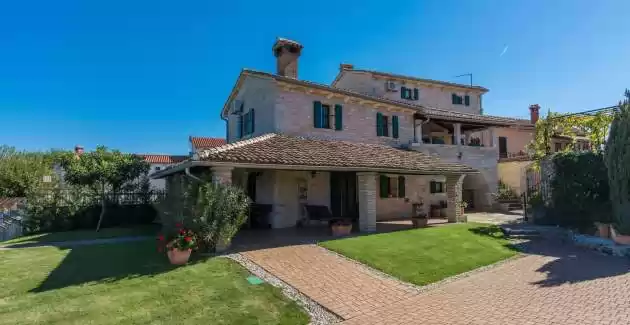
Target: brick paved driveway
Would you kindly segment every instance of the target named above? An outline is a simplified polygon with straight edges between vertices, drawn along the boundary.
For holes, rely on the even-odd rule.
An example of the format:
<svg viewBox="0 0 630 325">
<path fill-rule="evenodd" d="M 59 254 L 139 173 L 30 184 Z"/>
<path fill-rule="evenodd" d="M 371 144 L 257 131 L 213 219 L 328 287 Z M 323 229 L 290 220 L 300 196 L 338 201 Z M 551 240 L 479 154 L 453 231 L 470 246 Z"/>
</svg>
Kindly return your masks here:
<svg viewBox="0 0 630 325">
<path fill-rule="evenodd" d="M 527 251 L 531 254 L 491 269 L 445 284 L 420 294 L 391 280 L 384 280 L 341 258 L 328 253 L 322 248 L 310 245 L 286 247 L 243 253 L 255 262 L 344 319 L 344 325 L 363 324 L 521 324 L 630 324 L 630 260 L 605 256 L 557 242 L 540 241 L 527 246 Z"/>
</svg>

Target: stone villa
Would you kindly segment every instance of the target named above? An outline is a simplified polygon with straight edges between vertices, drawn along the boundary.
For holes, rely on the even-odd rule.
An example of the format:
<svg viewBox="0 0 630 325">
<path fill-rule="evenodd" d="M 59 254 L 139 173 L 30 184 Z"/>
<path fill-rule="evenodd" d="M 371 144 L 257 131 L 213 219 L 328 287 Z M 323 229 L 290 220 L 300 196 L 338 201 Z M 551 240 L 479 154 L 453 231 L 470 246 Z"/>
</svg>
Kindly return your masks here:
<svg viewBox="0 0 630 325">
<path fill-rule="evenodd" d="M 531 127 L 529 120 L 482 115 L 482 96 L 489 91 L 485 88 L 355 68 L 349 64 L 342 64 L 332 84 L 328 85 L 299 79 L 299 60 L 304 46 L 292 40 L 278 38 L 271 49 L 277 64 L 276 74 L 243 69 L 219 114 L 226 123 L 227 145 L 193 151 L 191 158 L 154 173 L 152 178 L 168 178 L 175 174 L 195 175 L 211 169 L 213 181 L 237 184 L 245 188 L 256 203 L 270 205 L 269 226 L 276 228 L 291 227 L 308 218 L 305 205 L 327 207 L 334 216 L 357 220 L 361 231 L 374 231 L 377 220 L 408 218 L 412 215 L 412 203 L 422 202 L 428 211 L 430 204 L 443 202 L 448 220 L 454 223 L 461 215 L 461 201 L 466 201 L 471 209 L 481 210 L 491 208 L 498 181 L 497 167 L 499 155 L 498 129 Z"/>
</svg>

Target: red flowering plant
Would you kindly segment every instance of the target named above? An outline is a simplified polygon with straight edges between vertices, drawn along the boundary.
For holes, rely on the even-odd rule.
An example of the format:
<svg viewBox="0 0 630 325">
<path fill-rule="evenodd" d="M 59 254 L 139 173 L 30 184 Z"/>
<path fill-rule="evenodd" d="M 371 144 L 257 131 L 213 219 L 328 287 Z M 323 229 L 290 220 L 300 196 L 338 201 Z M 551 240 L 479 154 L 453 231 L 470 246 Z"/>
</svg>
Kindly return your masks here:
<svg viewBox="0 0 630 325">
<path fill-rule="evenodd" d="M 192 250 L 197 249 L 197 244 L 198 240 L 195 234 L 192 230 L 186 229 L 180 224 L 176 224 L 177 232 L 170 240 L 166 241 L 165 235 L 159 235 L 158 240 L 160 243 L 159 247 L 159 251 L 162 251 L 164 247 L 168 250 L 172 250 L 176 249 L 181 251 Z"/>
</svg>

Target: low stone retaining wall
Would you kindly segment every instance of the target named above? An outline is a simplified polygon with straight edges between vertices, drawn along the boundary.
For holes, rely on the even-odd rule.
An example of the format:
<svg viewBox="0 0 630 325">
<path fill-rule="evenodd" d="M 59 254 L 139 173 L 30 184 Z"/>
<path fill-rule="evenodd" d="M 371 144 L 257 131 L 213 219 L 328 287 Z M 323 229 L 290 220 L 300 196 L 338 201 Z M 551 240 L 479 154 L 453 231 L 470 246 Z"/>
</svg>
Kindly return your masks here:
<svg viewBox="0 0 630 325">
<path fill-rule="evenodd" d="M 615 243 L 610 239 L 586 235 L 572 233 L 570 236 L 573 242 L 578 246 L 589 248 L 597 251 L 607 255 L 625 257 L 630 258 L 630 245 L 619 245 Z"/>
</svg>

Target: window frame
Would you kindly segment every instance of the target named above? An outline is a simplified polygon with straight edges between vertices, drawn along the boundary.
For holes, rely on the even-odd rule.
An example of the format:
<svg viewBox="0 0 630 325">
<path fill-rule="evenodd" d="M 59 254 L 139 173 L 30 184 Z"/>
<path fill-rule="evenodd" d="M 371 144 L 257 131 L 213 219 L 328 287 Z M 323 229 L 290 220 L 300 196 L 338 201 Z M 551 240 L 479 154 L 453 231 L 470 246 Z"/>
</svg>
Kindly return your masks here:
<svg viewBox="0 0 630 325">
<path fill-rule="evenodd" d="M 430 194 L 440 194 L 445 193 L 445 182 L 441 181 L 439 181 L 431 180 L 429 185 L 430 189 Z"/>
</svg>

